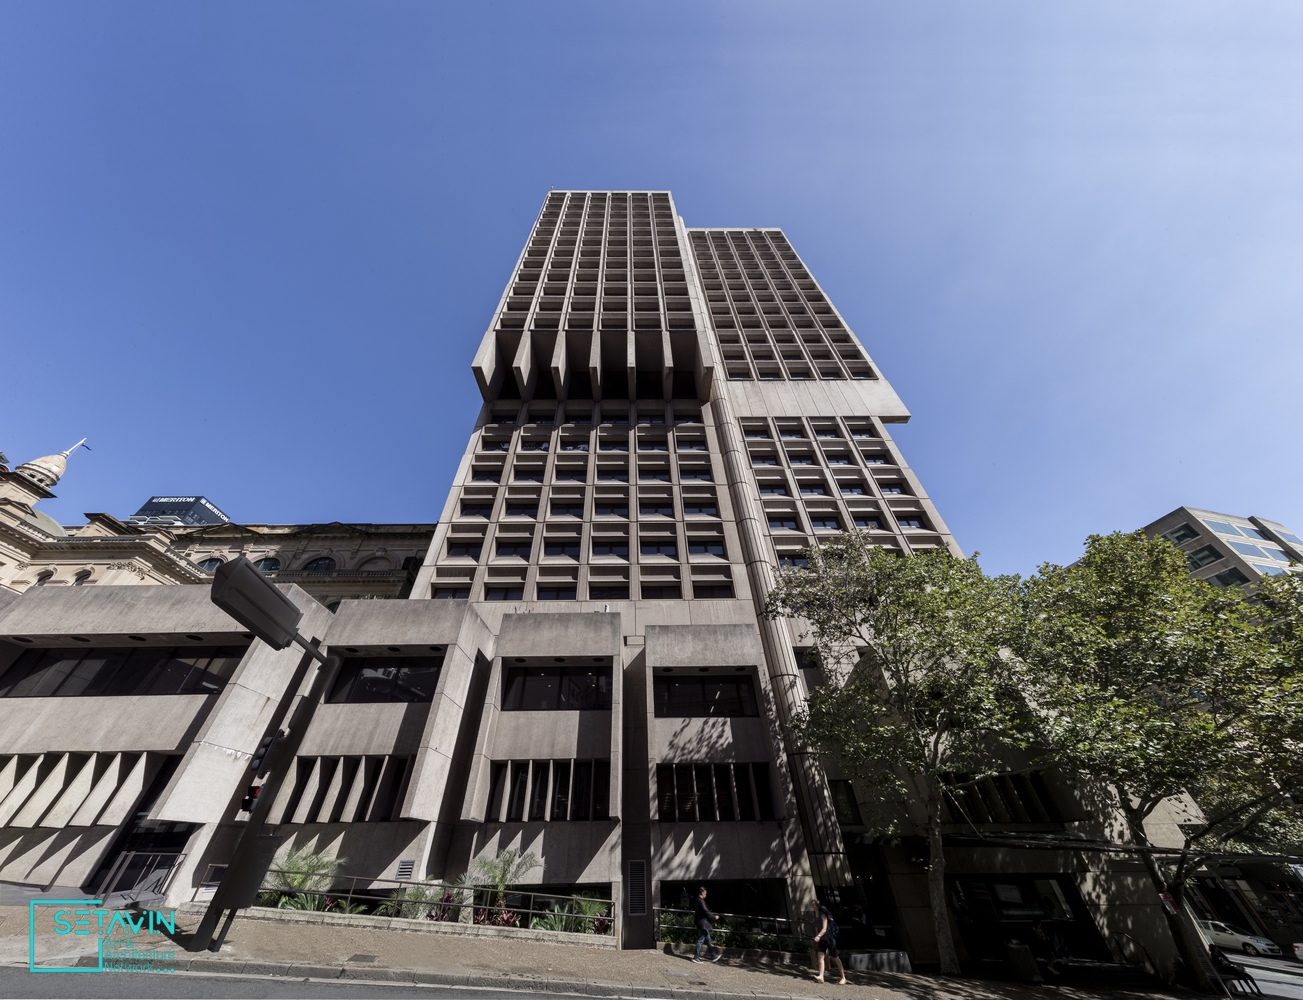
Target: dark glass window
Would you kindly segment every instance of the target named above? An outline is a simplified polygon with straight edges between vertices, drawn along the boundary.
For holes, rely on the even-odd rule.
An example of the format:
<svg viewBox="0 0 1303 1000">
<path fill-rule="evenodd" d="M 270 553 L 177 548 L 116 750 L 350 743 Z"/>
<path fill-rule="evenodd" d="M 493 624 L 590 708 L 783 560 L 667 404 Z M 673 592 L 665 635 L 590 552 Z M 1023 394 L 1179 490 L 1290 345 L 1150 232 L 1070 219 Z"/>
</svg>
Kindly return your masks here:
<svg viewBox="0 0 1303 1000">
<path fill-rule="evenodd" d="M 1199 537 L 1199 532 L 1192 527 L 1189 523 L 1183 523 L 1176 528 L 1168 532 L 1164 533 L 1161 537 L 1177 545 Z"/>
<path fill-rule="evenodd" d="M 524 590 L 523 586 L 488 586 L 485 591 L 485 601 L 503 601 L 522 600 Z"/>
<path fill-rule="evenodd" d="M 478 560 L 482 552 L 482 543 L 478 541 L 471 543 L 449 543 L 448 548 L 448 557 L 466 557 Z"/>
<path fill-rule="evenodd" d="M 462 516 L 487 518 L 491 516 L 492 505 L 488 503 L 463 501 L 461 511 Z"/>
<path fill-rule="evenodd" d="M 694 503 L 690 501 L 685 501 L 684 508 L 685 515 L 699 515 L 718 516 L 718 505 L 714 502 L 708 502 Z"/>
<path fill-rule="evenodd" d="M 443 655 L 418 657 L 358 657 L 345 659 L 327 704 L 400 702 L 417 703 L 431 702 L 435 691 L 443 662 Z"/>
<path fill-rule="evenodd" d="M 574 559 L 578 559 L 580 552 L 580 545 L 578 541 L 558 541 L 546 540 L 545 545 L 545 555 L 550 556 L 568 557 Z"/>
<path fill-rule="evenodd" d="M 1237 568 L 1232 568 L 1217 574 L 1210 578 L 1210 581 L 1220 587 L 1240 586 L 1250 582 L 1248 578 L 1242 571 Z"/>
<path fill-rule="evenodd" d="M 657 811 L 660 822 L 699 822 L 773 820 L 775 816 L 770 790 L 768 765 L 764 763 L 739 764 L 662 764 L 657 767 Z"/>
<path fill-rule="evenodd" d="M 468 586 L 460 587 L 438 587 L 434 588 L 433 595 L 434 599 L 468 599 L 470 595 L 470 589 Z"/>
<path fill-rule="evenodd" d="M 629 554 L 629 544 L 627 539 L 610 539 L 594 538 L 592 550 L 594 556 L 615 556 L 627 559 Z"/>
<path fill-rule="evenodd" d="M 629 516 L 629 508 L 627 502 L 609 503 L 604 504 L 600 502 L 595 506 L 595 516 L 614 516 L 626 518 Z"/>
<path fill-rule="evenodd" d="M 507 505 L 507 516 L 516 516 L 533 518 L 537 516 L 537 502 L 524 504 L 517 503 Z"/>
<path fill-rule="evenodd" d="M 1197 569 L 1222 559 L 1223 555 L 1215 546 L 1209 545 L 1187 554 L 1187 561 L 1191 569 Z"/>
<path fill-rule="evenodd" d="M 612 586 L 590 585 L 590 600 L 627 600 L 629 596 L 629 588 L 627 584 Z"/>
<path fill-rule="evenodd" d="M 504 711 L 534 711 L 600 709 L 611 709 L 612 674 L 610 665 L 590 667 L 511 667 L 507 669 L 502 706 Z"/>
<path fill-rule="evenodd" d="M 811 524 L 814 529 L 825 529 L 840 530 L 841 526 L 839 518 L 834 515 L 811 514 Z"/>
<path fill-rule="evenodd" d="M 770 529 L 777 530 L 797 530 L 797 523 L 795 518 L 785 517 L 770 517 L 768 521 Z"/>
<path fill-rule="evenodd" d="M 223 564 L 223 560 L 216 558 L 209 558 L 198 563 L 199 568 L 208 573 L 212 573 Z"/>
<path fill-rule="evenodd" d="M 695 583 L 693 589 L 694 598 L 703 599 L 732 599 L 734 595 L 734 590 L 731 584 L 711 584 Z"/>
<path fill-rule="evenodd" d="M 0 677 L 0 697 L 125 696 L 167 694 L 208 694 L 220 691 L 237 667 L 247 648 L 242 646 L 220 647 L 169 647 L 48 649 L 27 649 Z"/>
<path fill-rule="evenodd" d="M 532 541 L 499 541 L 496 550 L 496 556 L 501 557 L 516 557 L 528 559 L 532 549 Z"/>
<path fill-rule="evenodd" d="M 673 541 L 643 541 L 640 547 L 641 554 L 645 556 L 650 555 L 660 555 L 672 558 L 677 558 L 677 543 Z"/>
<path fill-rule="evenodd" d="M 658 515 L 668 517 L 673 517 L 673 504 L 649 503 L 644 502 L 640 504 L 639 510 L 641 515 L 646 516 Z"/>
<path fill-rule="evenodd" d="M 689 675 L 659 676 L 654 679 L 654 710 L 656 717 L 758 716 L 758 711 L 752 678 L 745 674 L 731 675 Z"/>
<path fill-rule="evenodd" d="M 312 559 L 301 569 L 306 572 L 330 572 L 336 570 L 336 562 L 332 557 L 325 556 Z"/>
<path fill-rule="evenodd" d="M 279 571 L 281 567 L 281 563 L 279 559 L 274 557 L 265 557 L 255 562 L 255 568 L 262 572 L 274 572 Z"/>
<path fill-rule="evenodd" d="M 723 542 L 707 541 L 693 541 L 689 540 L 689 554 L 706 555 L 712 555 L 722 557 L 725 555 L 725 547 Z"/>
<path fill-rule="evenodd" d="M 679 584 L 661 585 L 642 584 L 641 595 L 643 600 L 666 599 L 681 599 L 681 588 Z"/>
<path fill-rule="evenodd" d="M 875 517 L 861 516 L 856 515 L 854 519 L 855 526 L 860 529 L 871 530 L 881 530 L 881 523 L 879 519 Z"/>
<path fill-rule="evenodd" d="M 576 600 L 577 589 L 574 585 L 566 586 L 561 586 L 541 584 L 537 588 L 537 599 L 541 601 L 546 600 Z"/>
</svg>

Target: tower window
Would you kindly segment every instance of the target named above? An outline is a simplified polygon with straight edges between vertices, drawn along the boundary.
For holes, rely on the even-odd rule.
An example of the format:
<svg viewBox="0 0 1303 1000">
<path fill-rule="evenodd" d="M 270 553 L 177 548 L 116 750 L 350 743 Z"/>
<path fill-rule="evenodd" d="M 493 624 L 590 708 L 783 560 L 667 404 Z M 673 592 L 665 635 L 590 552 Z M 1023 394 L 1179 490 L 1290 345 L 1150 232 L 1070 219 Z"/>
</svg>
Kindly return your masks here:
<svg viewBox="0 0 1303 1000">
<path fill-rule="evenodd" d="M 313 559 L 303 566 L 302 570 L 306 572 L 330 572 L 336 570 L 336 560 L 328 556 L 322 556 Z"/>
</svg>

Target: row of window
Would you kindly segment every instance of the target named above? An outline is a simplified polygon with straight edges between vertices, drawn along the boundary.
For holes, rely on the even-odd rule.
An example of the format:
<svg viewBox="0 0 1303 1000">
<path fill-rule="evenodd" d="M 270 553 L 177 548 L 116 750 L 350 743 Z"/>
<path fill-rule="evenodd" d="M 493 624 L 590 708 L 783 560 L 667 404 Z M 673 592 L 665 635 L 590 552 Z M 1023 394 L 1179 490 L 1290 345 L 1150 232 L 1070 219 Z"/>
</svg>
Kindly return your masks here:
<svg viewBox="0 0 1303 1000">
<path fill-rule="evenodd" d="M 0 677 L 0 697 L 140 696 L 144 695 L 211 694 L 220 691 L 234 672 L 247 650 L 245 646 L 199 647 L 145 647 L 26 649 Z"/>
<path fill-rule="evenodd" d="M 599 496 L 594 498 L 593 517 L 629 518 L 630 506 L 626 497 Z M 565 517 L 584 518 L 585 500 L 580 497 L 569 498 L 557 497 L 551 500 L 548 515 L 552 517 Z M 501 516 L 538 519 L 540 504 L 536 498 L 518 499 L 508 497 Z M 713 498 L 684 497 L 683 511 L 684 517 L 697 516 L 719 517 L 718 502 Z M 495 502 L 488 497 L 465 497 L 461 503 L 460 516 L 465 517 L 491 518 Z M 667 499 L 639 502 L 639 516 L 674 517 L 673 501 Z"/>
<path fill-rule="evenodd" d="M 605 426 L 628 425 L 632 416 L 638 426 L 665 426 L 667 413 L 675 427 L 696 425 L 699 429 L 702 423 L 702 412 L 695 407 L 679 403 L 669 407 L 662 401 L 645 400 L 636 403 L 632 415 L 629 403 L 606 401 L 596 404 L 568 402 L 562 404 L 533 402 L 523 414 L 518 407 L 503 403 L 496 404 L 490 423 L 500 430 L 520 423 L 542 427 L 552 426 L 558 423 L 573 425 L 581 429 L 596 422 Z"/>
<path fill-rule="evenodd" d="M 837 513 L 830 511 L 807 511 L 810 529 L 816 531 L 843 531 L 842 517 Z M 768 526 L 773 531 L 802 531 L 796 512 L 773 512 L 768 515 Z M 852 512 L 851 521 L 854 529 L 877 531 L 887 530 L 881 516 Z M 898 515 L 896 519 L 901 528 L 907 530 L 931 530 L 925 520 L 921 516 Z"/>
<path fill-rule="evenodd" d="M 627 535 L 617 536 L 594 536 L 591 543 L 591 553 L 595 557 L 629 558 L 630 547 Z M 509 536 L 499 536 L 495 549 L 495 557 L 529 559 L 534 547 L 532 539 L 519 539 Z M 656 537 L 650 538 L 644 535 L 638 547 L 642 556 L 664 556 L 678 559 L 678 546 L 675 540 Z M 548 557 L 579 560 L 581 547 L 577 539 L 544 539 L 543 554 Z M 687 548 L 689 555 L 727 557 L 723 540 L 700 540 L 689 538 Z M 483 541 L 478 540 L 467 542 L 449 542 L 447 552 L 449 558 L 466 558 L 478 560 L 482 557 Z"/>
<path fill-rule="evenodd" d="M 610 760 L 544 760 L 540 761 L 498 761 L 491 764 L 489 801 L 485 822 L 602 821 L 610 818 Z"/>
<path fill-rule="evenodd" d="M 323 556 L 310 559 L 300 568 L 300 572 L 330 572 L 336 570 L 337 564 L 335 559 Z M 254 562 L 255 568 L 264 573 L 279 572 L 282 567 L 281 559 L 273 557 L 264 557 Z M 198 567 L 208 573 L 213 573 L 226 560 L 216 557 L 211 557 L 197 563 Z"/>
<path fill-rule="evenodd" d="M 661 822 L 719 822 L 769 820 L 775 819 L 768 763 L 698 764 L 660 764 L 656 768 L 658 817 Z"/>
<path fill-rule="evenodd" d="M 578 585 L 572 582 L 558 583 L 542 581 L 537 583 L 535 601 L 578 600 Z M 593 582 L 588 586 L 588 599 L 595 601 L 630 600 L 631 587 L 627 582 L 610 584 Z M 684 597 L 682 584 L 677 583 L 644 583 L 637 589 L 642 600 L 678 600 Z M 485 586 L 483 600 L 488 602 L 523 601 L 525 592 L 524 584 L 498 584 L 491 582 Z M 736 596 L 732 584 L 724 582 L 699 582 L 692 585 L 692 598 L 697 599 L 730 599 Z M 439 599 L 470 600 L 472 587 L 469 583 L 461 584 L 442 584 L 432 587 L 432 598 Z"/>
</svg>

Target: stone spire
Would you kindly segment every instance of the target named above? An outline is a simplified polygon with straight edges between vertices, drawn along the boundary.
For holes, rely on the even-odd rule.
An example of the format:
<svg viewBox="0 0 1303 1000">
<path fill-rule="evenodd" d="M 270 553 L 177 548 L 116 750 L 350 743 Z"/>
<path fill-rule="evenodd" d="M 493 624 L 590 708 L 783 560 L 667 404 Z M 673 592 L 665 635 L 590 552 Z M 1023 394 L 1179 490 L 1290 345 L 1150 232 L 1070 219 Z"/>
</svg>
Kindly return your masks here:
<svg viewBox="0 0 1303 1000">
<path fill-rule="evenodd" d="M 85 437 L 71 447 L 60 453 L 35 459 L 18 466 L 14 471 L 48 489 L 57 484 L 66 470 L 67 459 L 79 446 L 89 449 Z"/>
</svg>

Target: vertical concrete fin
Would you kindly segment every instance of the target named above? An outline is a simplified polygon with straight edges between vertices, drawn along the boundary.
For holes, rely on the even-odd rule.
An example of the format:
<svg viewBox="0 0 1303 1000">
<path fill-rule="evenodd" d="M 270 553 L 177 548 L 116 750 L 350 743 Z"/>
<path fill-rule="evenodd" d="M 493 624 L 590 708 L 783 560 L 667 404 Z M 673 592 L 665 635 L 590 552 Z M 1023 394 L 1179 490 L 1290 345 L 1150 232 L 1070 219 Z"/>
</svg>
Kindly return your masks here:
<svg viewBox="0 0 1303 1000">
<path fill-rule="evenodd" d="M 50 755 L 50 759 L 54 761 L 53 766 L 38 778 L 38 783 L 34 791 L 10 822 L 11 827 L 35 828 L 75 775 L 78 765 L 84 762 L 84 758 L 67 753 L 59 755 Z"/>
<path fill-rule="evenodd" d="M 322 781 L 323 761 L 320 757 L 314 759 L 311 770 L 301 794 L 296 808 L 290 821 L 296 824 L 302 824 L 308 821 L 308 816 Z"/>
<path fill-rule="evenodd" d="M 13 789 L 19 779 L 20 761 L 19 755 L 15 754 L 8 757 L 4 764 L 0 768 L 0 805 L 4 800 Z"/>
<path fill-rule="evenodd" d="M 124 755 L 120 753 L 113 754 L 103 753 L 98 755 L 95 763 L 96 775 L 91 789 L 69 821 L 70 826 L 92 826 L 100 812 L 104 809 L 124 777 Z"/>
<path fill-rule="evenodd" d="M 323 823 L 330 822 L 330 817 L 340 797 L 344 773 L 344 757 L 329 758 L 329 765 L 331 773 L 327 787 L 319 805 L 315 810 L 310 822 Z"/>
<path fill-rule="evenodd" d="M 69 825 L 71 819 L 92 790 L 97 776 L 103 771 L 102 759 L 109 755 L 103 754 L 92 754 L 88 757 L 76 756 L 82 759 L 70 761 L 70 774 L 64 790 L 39 822 L 39 826 L 47 828 L 61 828 Z M 75 775 L 71 773 L 75 764 Z"/>
<path fill-rule="evenodd" d="M 0 803 L 0 827 L 8 826 L 10 818 L 15 816 L 36 788 L 42 768 L 46 766 L 46 755 L 38 755 L 32 761 L 24 762 L 21 757 L 15 757 L 15 764 L 20 768 L 26 762 L 26 769 L 17 774 L 15 781 Z"/>
<path fill-rule="evenodd" d="M 367 785 L 368 763 L 367 758 L 358 758 L 352 770 L 352 779 L 345 796 L 339 819 L 343 822 L 354 822 L 362 805 L 362 797 Z"/>
<path fill-rule="evenodd" d="M 109 803 L 96 821 L 96 826 L 117 826 L 126 821 L 162 765 L 163 759 L 161 755 L 143 752 L 136 760 L 122 784 L 116 791 Z"/>
</svg>

